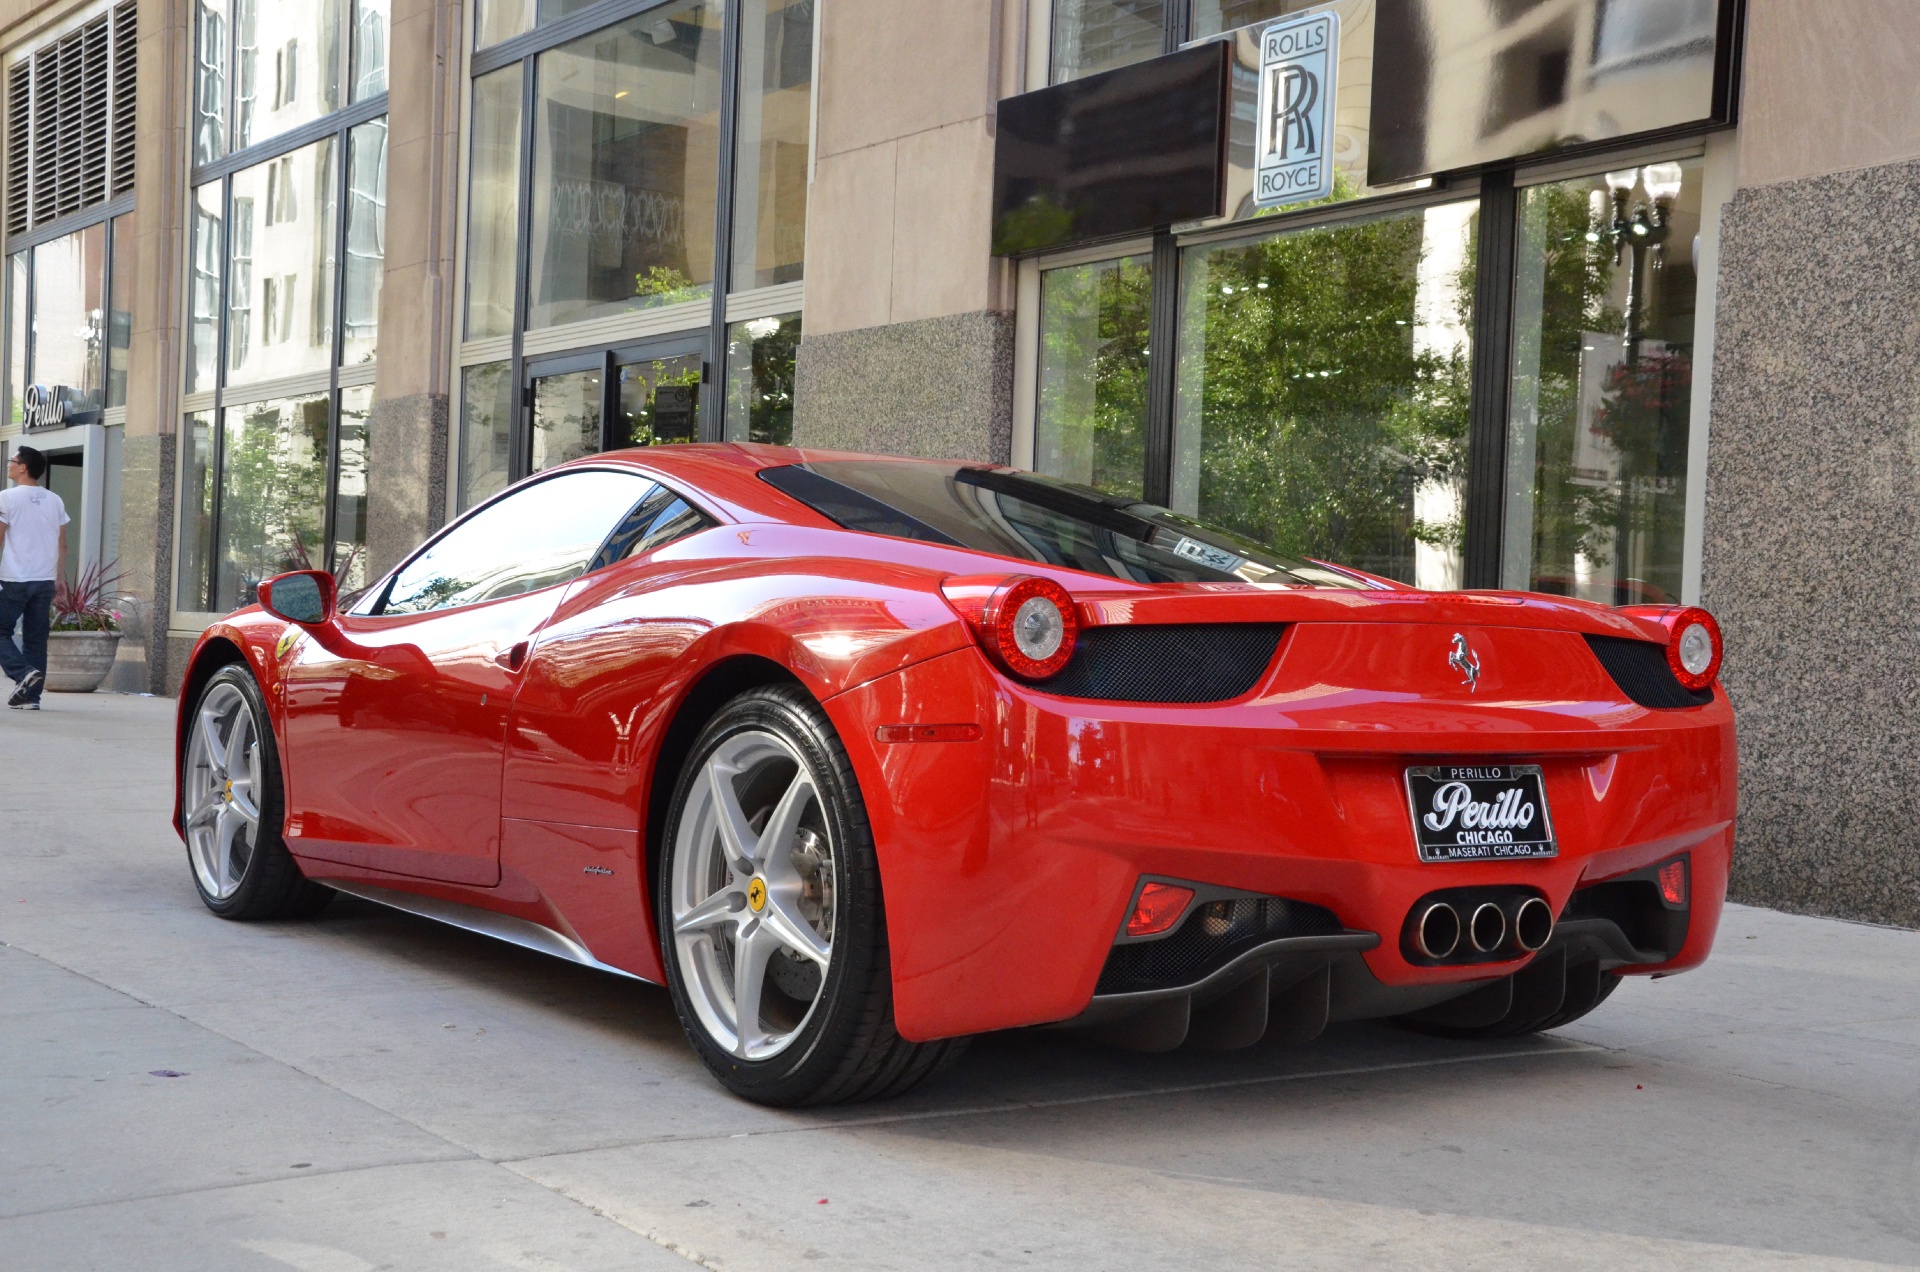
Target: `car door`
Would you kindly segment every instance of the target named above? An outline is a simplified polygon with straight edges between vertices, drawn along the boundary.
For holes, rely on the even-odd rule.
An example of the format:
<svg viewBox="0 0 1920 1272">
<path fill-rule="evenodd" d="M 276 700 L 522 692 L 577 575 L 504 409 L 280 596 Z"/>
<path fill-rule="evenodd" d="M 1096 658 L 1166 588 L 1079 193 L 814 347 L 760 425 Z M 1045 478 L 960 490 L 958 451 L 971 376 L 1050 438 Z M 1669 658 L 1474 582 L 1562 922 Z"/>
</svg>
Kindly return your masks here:
<svg viewBox="0 0 1920 1272">
<path fill-rule="evenodd" d="M 289 843 L 301 855 L 414 877 L 488 887 L 498 882 L 501 777 L 508 717 L 530 645 L 571 582 L 586 569 L 611 531 L 652 486 L 635 473 L 576 469 L 524 484 L 464 518 L 398 570 L 366 612 L 347 614 L 299 639 L 285 657 Z"/>
<path fill-rule="evenodd" d="M 680 494 L 661 484 L 633 509 L 605 544 L 597 564 L 615 568 L 592 571 L 572 584 L 534 646 L 513 710 L 505 769 L 503 811 L 510 820 L 637 831 L 639 812 L 632 796 L 646 760 L 648 732 L 660 726 L 660 689 L 687 648 L 707 630 L 671 585 L 699 565 L 703 554 L 676 550 L 676 545 L 717 523 Z"/>
</svg>

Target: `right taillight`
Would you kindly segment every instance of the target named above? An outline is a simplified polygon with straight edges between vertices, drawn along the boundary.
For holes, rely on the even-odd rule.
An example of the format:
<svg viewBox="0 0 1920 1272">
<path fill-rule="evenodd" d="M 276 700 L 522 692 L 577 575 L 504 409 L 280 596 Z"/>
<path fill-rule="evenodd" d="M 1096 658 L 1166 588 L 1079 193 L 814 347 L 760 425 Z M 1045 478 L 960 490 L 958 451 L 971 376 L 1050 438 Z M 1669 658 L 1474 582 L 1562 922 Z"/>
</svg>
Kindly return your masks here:
<svg viewBox="0 0 1920 1272">
<path fill-rule="evenodd" d="M 973 624 L 985 649 L 1006 671 L 1023 680 L 1041 681 L 1060 673 L 1072 657 L 1080 628 L 1077 607 L 1065 589 L 1049 578 L 1020 575 L 996 578 L 985 576 L 947 579 L 942 588 L 951 603 Z"/>
<path fill-rule="evenodd" d="M 1690 607 L 1677 614 L 1669 624 L 1670 635 L 1666 652 L 1669 665 L 1675 676 L 1685 688 L 1698 692 L 1712 685 L 1721 665 L 1723 652 L 1722 636 L 1716 620 L 1704 609 Z"/>
</svg>

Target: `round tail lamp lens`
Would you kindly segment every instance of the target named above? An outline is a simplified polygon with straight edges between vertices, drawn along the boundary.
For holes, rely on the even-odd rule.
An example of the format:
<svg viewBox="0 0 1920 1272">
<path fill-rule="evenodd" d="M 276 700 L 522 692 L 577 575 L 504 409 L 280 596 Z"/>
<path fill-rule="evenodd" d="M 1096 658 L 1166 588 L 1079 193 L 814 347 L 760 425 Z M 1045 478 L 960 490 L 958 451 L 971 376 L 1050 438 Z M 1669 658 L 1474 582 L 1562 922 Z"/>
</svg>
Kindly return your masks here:
<svg viewBox="0 0 1920 1272">
<path fill-rule="evenodd" d="M 1015 613 L 1012 625 L 1014 642 L 1023 656 L 1037 662 L 1043 662 L 1053 657 L 1065 643 L 1065 621 L 1061 610 L 1050 598 L 1035 595 L 1023 602 Z"/>
<path fill-rule="evenodd" d="M 1697 676 L 1703 674 L 1711 665 L 1713 657 L 1713 644 L 1711 636 L 1706 627 L 1698 622 L 1687 626 L 1680 635 L 1678 643 L 1678 654 L 1683 667 L 1689 673 Z"/>
<path fill-rule="evenodd" d="M 1062 587 L 1048 579 L 1026 577 L 1005 583 L 992 597 L 982 618 L 991 650 L 1011 673 L 1026 680 L 1041 680 L 1059 673 L 1071 658 L 1079 626 L 1073 601 Z"/>
<path fill-rule="evenodd" d="M 1667 650 L 1669 666 L 1681 684 L 1690 690 L 1703 690 L 1714 681 L 1721 664 L 1723 649 L 1721 634 L 1716 621 L 1704 610 L 1695 608 L 1684 611 L 1671 628 L 1672 634 Z"/>
</svg>

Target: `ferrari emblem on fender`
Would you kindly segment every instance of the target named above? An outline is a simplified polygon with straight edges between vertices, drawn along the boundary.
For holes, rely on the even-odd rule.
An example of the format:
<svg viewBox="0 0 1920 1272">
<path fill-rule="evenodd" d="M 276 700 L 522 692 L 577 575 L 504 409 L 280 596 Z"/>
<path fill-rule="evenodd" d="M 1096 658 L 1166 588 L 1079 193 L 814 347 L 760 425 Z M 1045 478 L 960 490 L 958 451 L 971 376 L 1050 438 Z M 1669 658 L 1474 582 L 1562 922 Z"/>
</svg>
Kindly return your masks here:
<svg viewBox="0 0 1920 1272">
<path fill-rule="evenodd" d="M 750 883 L 747 890 L 747 899 L 750 907 L 756 913 L 763 911 L 767 901 L 767 888 L 765 882 L 760 878 L 756 877 Z"/>
<path fill-rule="evenodd" d="M 1477 692 L 1477 686 L 1481 671 L 1481 662 L 1470 646 L 1463 633 L 1455 633 L 1452 639 L 1452 650 L 1448 660 L 1450 666 L 1463 676 L 1463 682 L 1471 692 Z"/>
</svg>

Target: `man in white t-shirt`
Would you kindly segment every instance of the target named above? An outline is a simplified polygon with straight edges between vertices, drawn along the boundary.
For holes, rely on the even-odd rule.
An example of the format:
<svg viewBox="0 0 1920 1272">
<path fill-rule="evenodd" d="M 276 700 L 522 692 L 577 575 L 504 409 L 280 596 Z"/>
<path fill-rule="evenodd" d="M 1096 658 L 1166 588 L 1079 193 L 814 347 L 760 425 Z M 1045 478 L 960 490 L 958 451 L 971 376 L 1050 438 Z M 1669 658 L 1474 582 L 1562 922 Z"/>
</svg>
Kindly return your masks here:
<svg viewBox="0 0 1920 1272">
<path fill-rule="evenodd" d="M 0 669 L 17 685 L 7 704 L 14 709 L 38 710 L 45 680 L 50 614 L 57 579 L 64 576 L 69 516 L 60 497 L 43 485 L 49 462 L 41 451 L 23 444 L 8 462 L 8 475 L 16 485 L 0 492 Z M 23 624 L 23 642 L 18 646 L 12 637 L 16 624 Z"/>
</svg>

